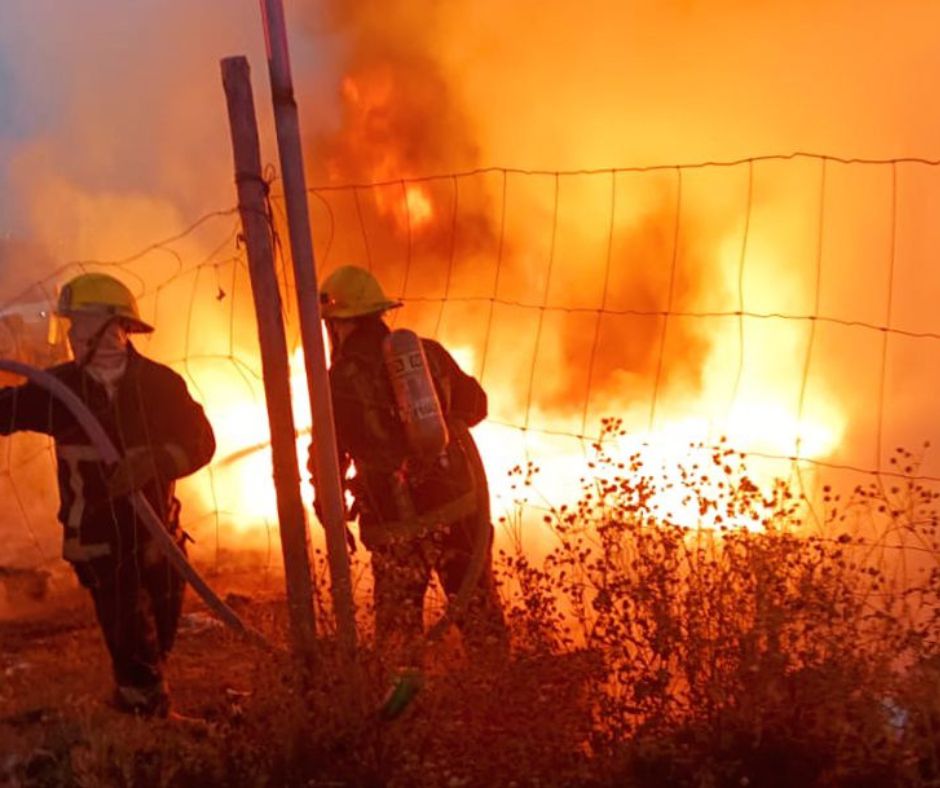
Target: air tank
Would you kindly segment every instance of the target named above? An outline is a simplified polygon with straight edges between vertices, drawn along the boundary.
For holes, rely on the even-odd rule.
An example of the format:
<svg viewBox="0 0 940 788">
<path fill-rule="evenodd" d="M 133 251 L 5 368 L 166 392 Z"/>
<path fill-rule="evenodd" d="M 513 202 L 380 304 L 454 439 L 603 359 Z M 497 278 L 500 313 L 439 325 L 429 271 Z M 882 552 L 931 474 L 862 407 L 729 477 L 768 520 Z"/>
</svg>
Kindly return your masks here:
<svg viewBox="0 0 940 788">
<path fill-rule="evenodd" d="M 404 427 L 407 441 L 413 453 L 422 458 L 431 459 L 441 453 L 448 443 L 448 429 L 420 338 L 412 330 L 398 329 L 389 333 L 383 343 L 383 357 L 394 395 L 399 415 Z"/>
</svg>

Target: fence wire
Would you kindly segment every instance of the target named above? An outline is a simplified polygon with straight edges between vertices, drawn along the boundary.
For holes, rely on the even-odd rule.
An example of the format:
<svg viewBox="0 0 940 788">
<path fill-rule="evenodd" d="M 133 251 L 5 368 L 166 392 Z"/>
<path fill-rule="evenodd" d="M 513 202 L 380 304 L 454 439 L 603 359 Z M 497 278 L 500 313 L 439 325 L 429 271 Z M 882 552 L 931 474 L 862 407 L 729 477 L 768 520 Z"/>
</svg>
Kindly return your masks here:
<svg viewBox="0 0 940 788">
<path fill-rule="evenodd" d="M 939 234 L 931 229 L 934 200 L 940 206 L 940 161 L 919 158 L 861 159 L 802 153 L 727 161 L 570 171 L 493 168 L 369 183 L 331 184 L 311 187 L 311 214 L 321 277 L 340 264 L 356 263 L 371 269 L 405 307 L 389 319 L 441 340 L 489 392 L 491 417 L 477 433 L 490 470 L 497 512 L 518 506 L 550 511 L 576 487 L 606 417 L 621 418 L 634 447 L 663 463 L 694 462 L 697 455 L 731 447 L 799 487 L 818 523 L 826 519 L 818 494 L 825 484 L 877 484 L 888 497 L 892 486 L 940 483 L 940 469 L 922 445 L 937 429 L 930 395 L 940 368 L 940 313 L 931 308 L 940 294 Z M 116 259 L 74 259 L 57 266 L 25 289 L 9 290 L 0 299 L 0 322 L 16 336 L 20 356 L 31 342 L 22 326 L 37 302 L 51 309 L 59 285 L 81 271 L 110 270 L 130 284 L 157 333 L 140 350 L 182 372 L 213 422 L 221 446 L 213 464 L 182 485 L 185 527 L 195 535 L 203 557 L 222 562 L 250 544 L 273 562 L 276 531 L 258 346 L 236 207 L 205 214 L 177 233 Z M 0 488 L 15 509 L 3 528 L 9 547 L 0 560 L 37 564 L 55 557 L 58 536 L 50 490 L 54 455 L 48 440 L 19 436 L 5 441 Z M 303 370 L 286 251 L 279 246 L 279 273 L 298 380 Z M 510 469 L 531 463 L 542 468 L 539 494 L 524 500 L 503 477 Z M 937 554 L 934 546 L 883 531 L 865 536 L 872 546 Z M 303 455 L 310 413 L 299 413 L 298 452 Z M 283 235 L 282 197 L 272 195 L 272 217 Z"/>
</svg>

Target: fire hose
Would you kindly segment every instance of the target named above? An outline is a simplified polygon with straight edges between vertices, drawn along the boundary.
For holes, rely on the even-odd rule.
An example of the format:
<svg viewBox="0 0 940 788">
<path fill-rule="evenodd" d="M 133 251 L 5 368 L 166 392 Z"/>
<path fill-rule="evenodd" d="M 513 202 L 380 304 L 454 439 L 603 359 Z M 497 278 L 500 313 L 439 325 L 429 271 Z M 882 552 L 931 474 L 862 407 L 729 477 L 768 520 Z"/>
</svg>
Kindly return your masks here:
<svg viewBox="0 0 940 788">
<path fill-rule="evenodd" d="M 248 641 L 267 650 L 274 650 L 274 646 L 259 632 L 245 624 L 242 620 L 211 588 L 193 567 L 167 530 L 164 523 L 142 492 L 137 491 L 128 496 L 138 516 L 157 545 L 177 573 L 190 584 L 212 613 L 222 622 Z M 73 415 L 105 463 L 116 463 L 121 459 L 121 455 L 99 422 L 81 399 L 66 385 L 50 373 L 16 361 L 0 359 L 0 370 L 22 376 L 46 390 L 60 401 Z"/>
</svg>

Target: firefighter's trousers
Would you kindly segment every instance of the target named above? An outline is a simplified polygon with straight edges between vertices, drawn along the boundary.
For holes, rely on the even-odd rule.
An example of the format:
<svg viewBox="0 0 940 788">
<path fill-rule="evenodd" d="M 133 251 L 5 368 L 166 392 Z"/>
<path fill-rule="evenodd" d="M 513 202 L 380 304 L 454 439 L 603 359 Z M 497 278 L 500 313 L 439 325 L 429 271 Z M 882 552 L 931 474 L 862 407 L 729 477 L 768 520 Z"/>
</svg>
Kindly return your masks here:
<svg viewBox="0 0 940 788">
<path fill-rule="evenodd" d="M 376 637 L 379 647 L 384 649 L 396 643 L 413 643 L 421 636 L 423 628 L 423 602 L 431 577 L 431 571 L 435 571 L 449 600 L 456 596 L 471 565 L 479 523 L 478 515 L 473 515 L 425 536 L 396 541 L 374 547 L 372 551 Z M 485 562 L 463 613 L 457 620 L 467 652 L 471 654 L 506 649 L 508 645 L 508 633 L 493 575 L 491 557 L 493 530 L 490 524 Z"/>
<path fill-rule="evenodd" d="M 75 564 L 75 570 L 82 585 L 88 588 L 94 603 L 97 618 L 111 657 L 115 681 L 119 689 L 139 690 L 145 698 L 155 693 L 165 694 L 162 666 L 174 643 L 181 614 L 185 583 L 154 544 L 147 540 L 136 549 L 117 556 L 106 556 Z"/>
</svg>

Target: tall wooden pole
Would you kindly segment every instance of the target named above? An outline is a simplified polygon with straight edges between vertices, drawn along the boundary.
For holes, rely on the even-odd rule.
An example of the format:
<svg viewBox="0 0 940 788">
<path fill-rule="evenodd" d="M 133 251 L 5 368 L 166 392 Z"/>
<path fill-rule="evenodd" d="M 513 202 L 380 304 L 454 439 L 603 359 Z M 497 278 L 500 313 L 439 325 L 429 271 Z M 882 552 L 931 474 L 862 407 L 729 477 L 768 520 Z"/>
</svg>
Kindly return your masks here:
<svg viewBox="0 0 940 788">
<path fill-rule="evenodd" d="M 307 379 L 313 419 L 314 458 L 317 495 L 323 514 L 331 576 L 331 588 L 340 646 L 347 657 L 354 658 L 356 645 L 355 617 L 346 542 L 345 506 L 339 469 L 332 405 L 321 324 L 318 286 L 309 216 L 297 106 L 294 97 L 282 0 L 262 0 L 269 70 L 296 288 Z"/>
<path fill-rule="evenodd" d="M 291 634 L 295 654 L 309 667 L 315 652 L 315 625 L 308 549 L 309 541 L 305 511 L 300 491 L 300 476 L 296 451 L 296 434 L 291 402 L 289 357 L 281 310 L 281 301 L 275 270 L 271 229 L 266 209 L 267 186 L 263 180 L 256 118 L 247 58 L 231 57 L 220 61 L 227 102 L 235 165 L 235 174 L 258 328 L 264 384 L 271 438 L 271 446 L 281 542 L 284 561 Z"/>
</svg>

